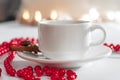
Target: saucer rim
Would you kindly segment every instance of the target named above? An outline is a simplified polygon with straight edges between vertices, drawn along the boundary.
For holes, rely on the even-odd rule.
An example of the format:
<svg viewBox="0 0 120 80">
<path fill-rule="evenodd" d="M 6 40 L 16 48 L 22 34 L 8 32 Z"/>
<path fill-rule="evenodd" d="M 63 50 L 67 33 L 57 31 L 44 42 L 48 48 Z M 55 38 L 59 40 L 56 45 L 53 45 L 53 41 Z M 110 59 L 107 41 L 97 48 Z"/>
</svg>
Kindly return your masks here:
<svg viewBox="0 0 120 80">
<path fill-rule="evenodd" d="M 72 60 L 59 60 L 45 59 L 40 59 L 39 57 L 39 60 L 31 57 L 30 59 L 30 55 L 28 58 L 25 54 L 25 52 L 18 52 L 17 55 L 22 58 L 26 60 L 37 62 L 41 63 L 42 64 L 50 64 L 54 63 L 52 64 L 58 63 L 56 64 L 65 63 L 77 62 L 82 63 L 86 63 L 98 60 L 109 56 L 112 54 L 112 50 L 109 48 L 105 46 L 101 45 L 100 46 L 100 47 L 104 47 L 107 51 L 107 52 L 101 55 L 94 58 L 93 57 L 91 58 L 86 59 Z M 26 52 L 26 54 L 27 54 L 27 53 Z M 28 55 L 29 55 L 29 54 L 28 53 Z"/>
</svg>

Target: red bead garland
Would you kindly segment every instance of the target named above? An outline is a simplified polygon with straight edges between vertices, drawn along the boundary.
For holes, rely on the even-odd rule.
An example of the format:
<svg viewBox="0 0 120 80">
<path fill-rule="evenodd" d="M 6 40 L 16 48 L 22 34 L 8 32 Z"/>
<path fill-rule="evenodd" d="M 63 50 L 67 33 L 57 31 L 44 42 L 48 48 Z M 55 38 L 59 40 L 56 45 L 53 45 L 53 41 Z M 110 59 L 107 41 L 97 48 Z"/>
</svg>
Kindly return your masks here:
<svg viewBox="0 0 120 80">
<path fill-rule="evenodd" d="M 43 71 L 42 68 L 38 65 L 36 65 L 34 69 L 37 76 L 39 77 L 43 75 Z"/>
<path fill-rule="evenodd" d="M 3 42 L 0 46 L 0 56 L 1 56 L 5 53 L 6 53 L 10 50 L 9 47 L 9 43 L 5 42 Z"/>
<path fill-rule="evenodd" d="M 7 73 L 8 74 L 11 76 L 15 76 L 16 72 L 16 70 L 12 67 L 11 63 L 15 55 L 15 51 L 12 51 L 8 54 L 10 54 L 4 61 L 4 66 Z"/>
<path fill-rule="evenodd" d="M 53 67 L 45 66 L 43 68 L 39 65 L 37 65 L 33 68 L 32 66 L 28 66 L 22 69 L 17 70 L 13 67 L 11 63 L 12 63 L 12 62 L 15 57 L 16 52 L 15 51 L 11 51 L 10 48 L 10 46 L 16 45 L 18 46 L 20 45 L 22 41 L 29 41 L 34 44 L 35 44 L 39 41 L 38 40 L 34 38 L 30 38 L 28 37 L 26 38 L 17 38 L 13 39 L 9 42 L 3 42 L 0 46 L 0 56 L 4 55 L 5 53 L 9 53 L 8 57 L 6 57 L 6 59 L 4 61 L 4 66 L 7 74 L 11 76 L 16 76 L 20 78 L 23 78 L 25 80 L 41 80 L 41 78 L 39 77 L 44 76 L 49 76 L 51 80 L 75 80 L 77 77 L 77 75 L 74 71 L 70 70 L 65 70 L 64 68 L 58 69 L 57 67 Z M 1 74 L 2 70 L 0 67 L 0 76 L 1 78 Z"/>
<path fill-rule="evenodd" d="M 106 46 L 110 48 L 113 52 L 117 52 L 120 51 L 120 44 L 115 44 L 117 45 L 110 43 L 112 44 L 104 43 L 104 46 Z"/>
</svg>

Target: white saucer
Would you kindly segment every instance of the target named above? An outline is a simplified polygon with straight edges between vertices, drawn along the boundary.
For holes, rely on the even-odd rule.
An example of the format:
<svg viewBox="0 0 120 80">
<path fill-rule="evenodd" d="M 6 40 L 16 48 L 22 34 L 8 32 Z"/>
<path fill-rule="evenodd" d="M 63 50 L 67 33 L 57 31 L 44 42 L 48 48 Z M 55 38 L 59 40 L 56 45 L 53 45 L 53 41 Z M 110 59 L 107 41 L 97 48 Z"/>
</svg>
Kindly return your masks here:
<svg viewBox="0 0 120 80">
<path fill-rule="evenodd" d="M 112 52 L 111 49 L 107 48 L 109 47 L 101 46 L 97 46 L 95 47 L 91 47 L 88 52 L 87 56 L 83 59 L 77 60 L 55 60 L 49 59 L 45 57 L 42 55 L 29 54 L 28 52 L 18 52 L 18 56 L 24 59 L 31 61 L 38 62 L 38 63 L 46 65 L 59 67 L 70 68 L 80 67 L 84 65 L 85 64 L 99 60 L 107 57 L 110 55 L 111 55 Z"/>
</svg>

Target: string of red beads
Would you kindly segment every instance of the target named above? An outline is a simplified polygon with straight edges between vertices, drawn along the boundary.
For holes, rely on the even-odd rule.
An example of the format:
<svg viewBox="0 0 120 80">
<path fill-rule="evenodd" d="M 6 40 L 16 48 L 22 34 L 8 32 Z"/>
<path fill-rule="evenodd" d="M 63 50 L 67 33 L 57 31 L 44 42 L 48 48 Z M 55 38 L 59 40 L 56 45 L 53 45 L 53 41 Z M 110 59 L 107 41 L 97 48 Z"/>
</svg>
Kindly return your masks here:
<svg viewBox="0 0 120 80">
<path fill-rule="evenodd" d="M 10 50 L 10 46 L 17 45 L 18 47 L 21 43 L 21 42 L 26 40 L 31 42 L 31 43 L 35 44 L 39 41 L 37 39 L 33 38 L 16 38 L 14 39 L 13 39 L 9 42 L 4 42 L 1 44 L 0 45 L 0 56 L 4 55 L 4 54 L 8 53 L 8 55 L 4 61 L 4 67 L 6 71 L 6 73 L 10 76 L 16 76 L 20 78 L 23 78 L 25 80 L 41 80 L 41 78 L 40 77 L 44 75 L 45 76 L 49 76 L 50 78 L 50 80 L 75 80 L 77 77 L 77 75 L 74 71 L 70 70 L 66 70 L 63 68 L 58 69 L 57 67 L 53 67 L 45 66 L 43 68 L 39 65 L 37 65 L 33 68 L 32 66 L 28 66 L 22 69 L 17 70 L 12 66 L 12 62 L 15 57 L 16 51 L 12 51 Z M 1 75 L 2 70 L 0 67 L 0 77 Z"/>
<path fill-rule="evenodd" d="M 113 52 L 117 52 L 120 51 L 120 44 L 116 44 L 116 45 L 112 43 L 111 44 L 105 43 L 104 42 L 104 46 L 106 46 L 110 48 Z"/>
</svg>

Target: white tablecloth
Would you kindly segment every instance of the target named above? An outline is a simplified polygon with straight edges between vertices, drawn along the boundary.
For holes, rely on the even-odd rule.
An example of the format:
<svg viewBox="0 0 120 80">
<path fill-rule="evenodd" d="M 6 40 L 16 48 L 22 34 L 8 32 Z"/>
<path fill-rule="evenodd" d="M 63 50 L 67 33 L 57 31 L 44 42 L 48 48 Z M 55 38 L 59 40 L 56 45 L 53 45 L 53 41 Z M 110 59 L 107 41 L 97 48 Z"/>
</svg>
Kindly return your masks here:
<svg viewBox="0 0 120 80">
<path fill-rule="evenodd" d="M 117 58 L 105 58 L 101 60 L 94 62 L 91 66 L 90 64 L 87 66 L 81 67 L 83 68 L 74 69 L 74 72 L 75 70 L 78 76 L 77 80 L 120 80 L 120 56 L 118 53 Z M 36 27 L 21 25 L 19 23 L 15 22 L 4 22 L 6 23 L 1 23 L 0 26 L 0 43 L 2 43 L 4 41 L 9 41 L 13 38 L 26 37 L 33 37 L 37 38 L 37 27 Z M 101 24 L 105 29 L 107 33 L 107 37 L 105 42 L 112 43 L 116 43 L 114 44 L 120 43 L 120 26 L 119 24 L 109 23 L 104 23 L 106 24 Z M 34 66 L 38 63 L 36 63 L 19 58 L 21 57 L 16 56 L 12 64 L 15 69 L 19 69 L 24 67 L 28 65 Z M 0 66 L 2 69 L 3 70 L 2 75 L 0 79 L 1 80 L 20 80 L 19 78 L 15 77 L 11 77 L 7 75 L 5 71 L 3 66 L 3 62 L 6 56 L 5 54 L 4 56 L 0 57 Z M 43 75 L 42 80 L 49 80 L 49 78 L 45 76 L 44 77 Z M 97 35 L 96 37 L 98 37 Z"/>
</svg>

